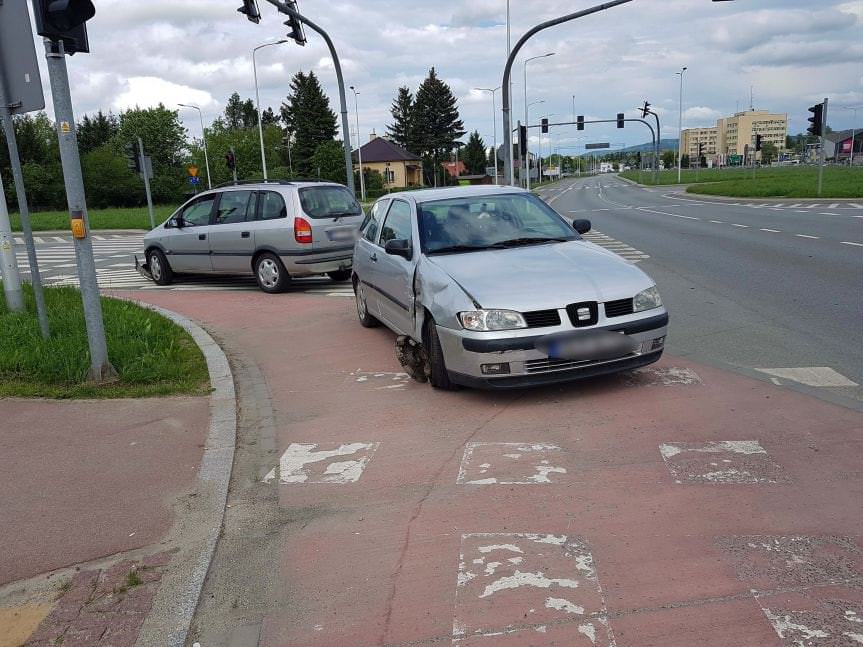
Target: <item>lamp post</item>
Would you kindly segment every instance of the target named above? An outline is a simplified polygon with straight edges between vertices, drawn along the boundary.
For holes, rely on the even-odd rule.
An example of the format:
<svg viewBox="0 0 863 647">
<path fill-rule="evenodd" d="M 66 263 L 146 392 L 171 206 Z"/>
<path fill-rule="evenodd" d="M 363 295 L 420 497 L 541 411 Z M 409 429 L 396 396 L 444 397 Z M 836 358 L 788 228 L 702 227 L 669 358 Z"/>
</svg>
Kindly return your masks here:
<svg viewBox="0 0 863 647">
<path fill-rule="evenodd" d="M 525 126 L 529 126 L 529 122 L 528 118 L 529 114 L 529 108 L 527 100 L 527 64 L 531 61 L 552 56 L 555 55 L 555 52 L 550 52 L 545 54 L 528 58 L 524 62 L 524 97 L 525 111 L 524 115 L 525 119 Z M 526 188 L 530 190 L 530 178 L 529 155 L 529 150 L 528 150 L 525 161 L 526 181 Z"/>
<path fill-rule="evenodd" d="M 205 161 L 205 166 L 207 175 L 208 189 L 212 189 L 207 149 L 205 132 L 201 109 L 197 105 L 185 104 L 180 103 L 179 106 L 194 109 L 198 111 L 202 130 L 202 138 Z"/>
<path fill-rule="evenodd" d="M 852 125 L 851 151 L 850 153 L 849 166 L 853 168 L 854 158 L 854 154 L 856 131 L 856 114 L 858 109 L 863 108 L 863 106 L 850 106 L 846 107 L 840 107 L 845 110 L 850 110 L 853 112 Z"/>
<path fill-rule="evenodd" d="M 356 122 L 357 144 L 358 148 L 357 150 L 358 156 L 360 183 L 361 197 L 362 201 L 366 201 L 366 193 L 364 179 L 361 148 L 362 148 L 362 141 L 360 134 L 358 111 L 358 97 L 360 93 L 356 90 L 355 86 L 352 85 L 348 87 L 353 91 L 355 98 L 355 116 Z"/>
<path fill-rule="evenodd" d="M 525 174 L 525 187 L 528 191 L 530 188 L 530 173 L 529 154 L 530 156 L 528 141 L 529 143 L 529 135 L 525 144 L 525 149 L 526 151 L 524 164 Z M 537 100 L 528 104 L 525 96 L 525 128 L 529 126 L 528 122 L 529 110 L 531 106 L 537 105 L 545 103 L 545 100 Z"/>
<path fill-rule="evenodd" d="M 684 73 L 688 68 L 683 66 L 681 70 L 682 71 L 675 73 L 680 76 L 679 113 L 679 130 L 678 153 L 678 184 L 681 184 L 682 174 L 682 145 L 683 141 L 682 134 L 682 114 Z"/>
<path fill-rule="evenodd" d="M 273 42 L 265 43 L 255 47 L 252 51 L 253 69 L 256 99 L 256 104 L 258 116 L 258 123 L 262 169 L 263 179 L 266 183 L 268 179 L 268 174 L 265 155 L 265 150 L 262 123 L 262 115 L 260 101 L 258 81 L 256 65 L 256 55 L 257 51 L 263 48 L 275 45 L 286 43 L 287 39 L 283 39 Z"/>
<path fill-rule="evenodd" d="M 495 185 L 499 184 L 498 178 L 497 147 L 496 116 L 496 108 L 495 95 L 496 91 L 500 89 L 500 85 L 496 88 L 475 88 L 476 90 L 489 92 L 492 94 L 493 124 L 493 131 L 494 153 L 493 155 L 495 171 L 494 170 Z"/>
</svg>

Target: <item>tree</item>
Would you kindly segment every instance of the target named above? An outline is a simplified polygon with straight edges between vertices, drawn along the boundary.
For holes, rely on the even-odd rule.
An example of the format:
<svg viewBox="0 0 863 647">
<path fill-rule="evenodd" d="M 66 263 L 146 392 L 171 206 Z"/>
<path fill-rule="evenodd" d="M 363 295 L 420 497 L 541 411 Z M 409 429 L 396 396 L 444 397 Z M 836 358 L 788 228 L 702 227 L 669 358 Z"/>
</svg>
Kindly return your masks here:
<svg viewBox="0 0 863 647">
<path fill-rule="evenodd" d="M 257 127 L 257 112 L 254 103 L 251 99 L 242 100 L 236 91 L 229 98 L 225 108 L 223 120 L 226 128 L 231 130 Z"/>
<path fill-rule="evenodd" d="M 387 126 L 388 135 L 393 142 L 414 153 L 415 138 L 414 136 L 413 121 L 414 99 L 409 87 L 403 86 L 398 89 L 398 93 L 391 107 L 390 111 L 393 118 L 393 123 Z"/>
<path fill-rule="evenodd" d="M 663 163 L 664 168 L 668 169 L 672 168 L 676 166 L 676 153 L 671 150 L 663 151 L 661 159 Z"/>
<path fill-rule="evenodd" d="M 428 76 L 418 88 L 412 112 L 412 125 L 416 148 L 413 152 L 422 155 L 428 163 L 423 166 L 433 173 L 433 183 L 436 184 L 441 172 L 440 163 L 454 146 L 456 141 L 465 134 L 463 123 L 460 119 L 456 99 L 448 85 L 438 78 L 433 66 Z"/>
<path fill-rule="evenodd" d="M 83 155 L 100 147 L 112 140 L 119 131 L 119 120 L 110 112 L 106 116 L 100 109 L 92 119 L 85 114 L 77 127 L 77 137 L 80 155 Z"/>
<path fill-rule="evenodd" d="M 761 160 L 762 164 L 769 164 L 777 158 L 778 153 L 778 149 L 774 143 L 770 142 L 763 142 L 761 150 Z"/>
<path fill-rule="evenodd" d="M 282 118 L 288 129 L 292 134 L 292 143 L 291 148 L 293 167 L 300 176 L 313 174 L 315 170 L 312 158 L 320 145 L 332 141 L 336 135 L 336 115 L 330 108 L 330 103 L 313 71 L 306 74 L 299 72 L 292 79 L 289 94 L 281 109 Z"/>
<path fill-rule="evenodd" d="M 135 206 L 143 203 L 145 198 L 143 184 L 139 178 L 128 168 L 125 158 L 118 155 L 110 144 L 106 144 L 83 155 L 81 162 L 87 194 L 88 205 L 93 208 L 105 208 L 115 206 Z"/>
<path fill-rule="evenodd" d="M 485 174 L 486 170 L 487 159 L 485 145 L 477 130 L 475 130 L 470 136 L 462 154 L 462 158 L 469 174 Z"/>
<path fill-rule="evenodd" d="M 346 182 L 344 150 L 342 141 L 330 140 L 319 145 L 312 155 L 311 160 L 312 169 L 315 177 L 345 184 Z"/>
<path fill-rule="evenodd" d="M 185 160 L 185 154 L 188 144 L 186 130 L 180 121 L 178 110 L 170 110 L 160 103 L 157 107 L 144 109 L 136 107 L 120 114 L 116 148 L 119 152 L 123 145 L 136 142 L 138 137 L 142 139 L 146 154 L 152 158 L 154 170 L 156 174 L 167 168 L 178 168 Z"/>
<path fill-rule="evenodd" d="M 275 113 L 271 107 L 267 107 L 262 113 L 261 118 L 262 125 L 265 127 L 269 125 L 279 125 L 281 120 L 281 116 Z"/>
</svg>

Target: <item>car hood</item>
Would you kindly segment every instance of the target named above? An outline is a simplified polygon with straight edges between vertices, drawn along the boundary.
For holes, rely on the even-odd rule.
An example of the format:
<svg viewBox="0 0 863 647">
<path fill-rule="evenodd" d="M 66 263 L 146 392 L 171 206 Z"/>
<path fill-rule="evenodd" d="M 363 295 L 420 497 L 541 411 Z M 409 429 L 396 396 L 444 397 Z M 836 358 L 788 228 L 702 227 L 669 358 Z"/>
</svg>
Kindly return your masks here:
<svg viewBox="0 0 863 647">
<path fill-rule="evenodd" d="M 445 272 L 483 308 L 498 308 L 525 311 L 559 308 L 571 303 L 586 301 L 602 302 L 632 297 L 655 283 L 643 272 L 609 251 L 586 241 L 567 242 L 508 249 L 434 255 L 426 257 Z"/>
</svg>

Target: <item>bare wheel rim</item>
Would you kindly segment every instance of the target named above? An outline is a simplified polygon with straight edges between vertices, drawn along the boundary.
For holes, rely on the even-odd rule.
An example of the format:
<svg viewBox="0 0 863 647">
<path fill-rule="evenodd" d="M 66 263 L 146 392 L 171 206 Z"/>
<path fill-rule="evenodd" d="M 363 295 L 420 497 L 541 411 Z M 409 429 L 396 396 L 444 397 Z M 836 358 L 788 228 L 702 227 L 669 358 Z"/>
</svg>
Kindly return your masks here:
<svg viewBox="0 0 863 647">
<path fill-rule="evenodd" d="M 358 285 L 355 294 L 357 311 L 360 319 L 364 319 L 366 315 L 366 307 L 363 290 L 362 286 Z"/>
<path fill-rule="evenodd" d="M 269 258 L 265 258 L 258 263 L 258 276 L 261 283 L 268 288 L 272 288 L 277 285 L 279 278 L 279 269 L 275 261 Z"/>
<path fill-rule="evenodd" d="M 162 270 L 160 261 L 158 255 L 154 254 L 150 258 L 150 268 L 151 274 L 156 281 L 160 280 L 162 276 Z"/>
</svg>

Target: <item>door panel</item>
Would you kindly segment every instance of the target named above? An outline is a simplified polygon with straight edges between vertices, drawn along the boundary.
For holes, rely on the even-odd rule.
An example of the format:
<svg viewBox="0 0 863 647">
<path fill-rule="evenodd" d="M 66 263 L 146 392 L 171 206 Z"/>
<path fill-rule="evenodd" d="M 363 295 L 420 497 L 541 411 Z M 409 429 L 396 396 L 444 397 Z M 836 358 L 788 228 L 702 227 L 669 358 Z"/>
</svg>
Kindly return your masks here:
<svg viewBox="0 0 863 647">
<path fill-rule="evenodd" d="M 367 218 L 361 227 L 360 238 L 356 244 L 354 258 L 354 268 L 360 280 L 369 286 L 364 291 L 368 312 L 377 318 L 381 318 L 380 301 L 379 296 L 375 288 L 379 279 L 377 263 L 384 252 L 378 247 L 377 243 L 383 218 L 390 201 L 386 198 L 375 203 Z"/>
<path fill-rule="evenodd" d="M 181 213 L 184 223 L 183 228 L 177 228 L 171 238 L 171 248 L 166 250 L 169 262 L 173 270 L 179 272 L 204 273 L 212 271 L 212 265 L 210 256 L 209 225 L 211 214 L 216 201 L 217 194 L 208 194 L 188 204 Z"/>
<path fill-rule="evenodd" d="M 255 220 L 256 204 L 257 200 L 255 192 L 246 190 L 240 191 L 227 191 L 222 194 L 215 212 L 213 223 L 210 227 L 210 245 L 213 271 L 224 273 L 251 274 L 251 258 L 253 254 L 255 241 L 252 226 Z"/>
<path fill-rule="evenodd" d="M 394 329 L 403 334 L 410 334 L 413 330 L 414 307 L 413 280 L 415 261 L 386 253 L 383 249 L 389 240 L 403 239 L 410 240 L 416 251 L 412 225 L 413 219 L 411 205 L 405 201 L 396 199 L 392 202 L 382 226 L 379 241 L 379 249 L 376 272 L 376 279 L 381 315 Z"/>
</svg>

